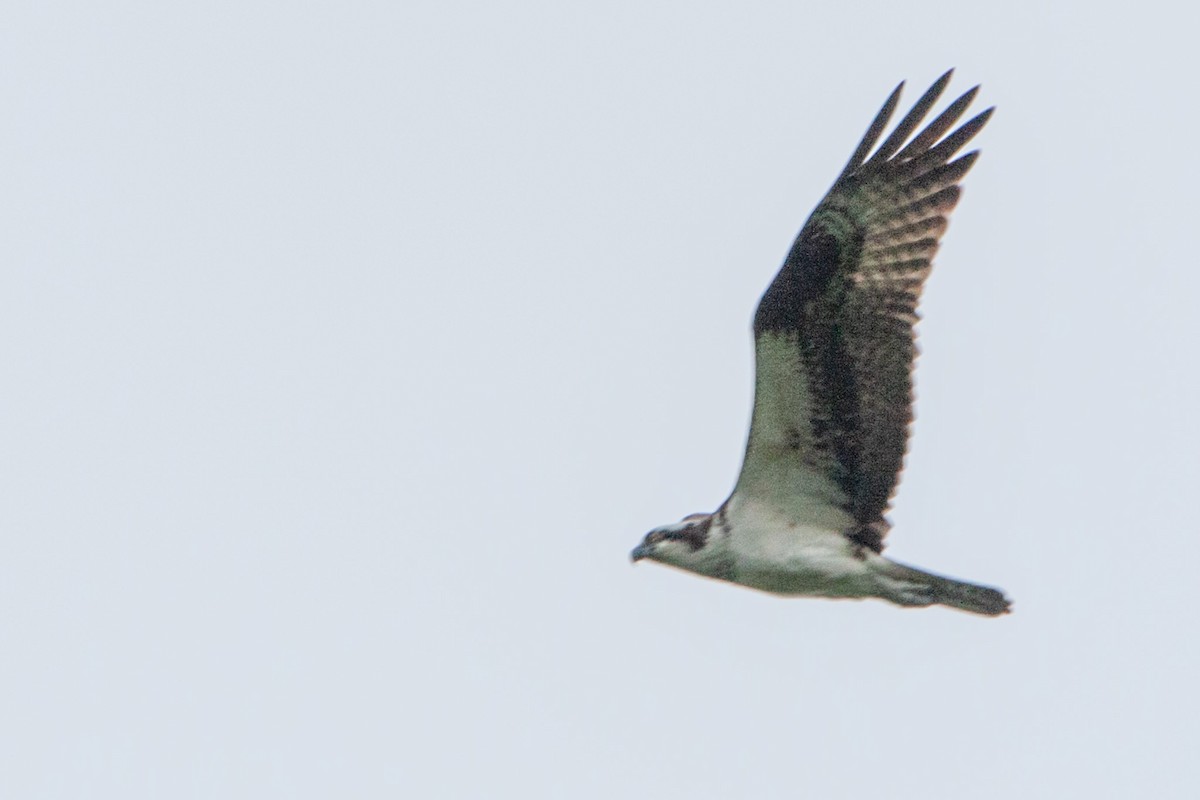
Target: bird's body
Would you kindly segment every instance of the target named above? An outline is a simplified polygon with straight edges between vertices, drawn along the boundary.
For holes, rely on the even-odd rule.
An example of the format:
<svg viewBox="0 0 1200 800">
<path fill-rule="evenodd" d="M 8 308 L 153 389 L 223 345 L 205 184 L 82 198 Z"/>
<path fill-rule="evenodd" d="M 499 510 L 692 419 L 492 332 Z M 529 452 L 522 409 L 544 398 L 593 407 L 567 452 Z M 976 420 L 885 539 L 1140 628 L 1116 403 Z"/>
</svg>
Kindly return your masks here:
<svg viewBox="0 0 1200 800">
<path fill-rule="evenodd" d="M 890 97 L 831 190 L 810 217 L 760 303 L 755 317 L 756 389 L 752 425 L 741 475 L 731 497 L 713 514 L 697 514 L 650 532 L 633 554 L 634 560 L 648 558 L 711 577 L 782 595 L 845 598 L 879 597 L 904 606 L 942 604 L 989 616 L 1006 612 L 1010 604 L 1000 591 L 920 571 L 882 557 L 883 539 L 890 526 L 884 516 L 902 468 L 912 414 L 912 383 L 918 299 L 949 214 L 959 199 L 958 182 L 974 163 L 977 152 L 950 160 L 988 121 L 990 108 L 943 138 L 973 100 L 977 87 L 959 98 L 921 132 L 909 140 L 950 79 L 948 72 L 927 92 L 870 157 L 898 101 L 900 86 Z"/>
<path fill-rule="evenodd" d="M 850 597 L 863 595 L 870 582 L 869 569 L 864 560 L 854 557 L 856 546 L 842 535 L 830 536 L 829 532 L 843 530 L 850 522 L 838 513 L 828 513 L 827 520 L 806 519 L 800 514 L 751 497 L 737 496 L 715 515 L 725 531 L 737 531 L 736 542 L 731 536 L 711 541 L 713 549 L 729 551 L 733 581 L 765 591 L 790 596 Z M 832 508 L 825 506 L 822 510 L 833 512 Z"/>
</svg>

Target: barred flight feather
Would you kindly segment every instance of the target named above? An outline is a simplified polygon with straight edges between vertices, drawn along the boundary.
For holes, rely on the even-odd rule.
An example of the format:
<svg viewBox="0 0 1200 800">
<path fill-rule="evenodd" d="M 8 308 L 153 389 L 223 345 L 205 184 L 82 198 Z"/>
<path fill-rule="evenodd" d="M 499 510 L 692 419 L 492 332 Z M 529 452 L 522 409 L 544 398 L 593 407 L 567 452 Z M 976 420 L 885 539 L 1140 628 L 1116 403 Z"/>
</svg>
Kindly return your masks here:
<svg viewBox="0 0 1200 800">
<path fill-rule="evenodd" d="M 840 505 L 865 535 L 864 544 L 879 552 L 888 526 L 884 517 L 902 469 L 912 415 L 912 369 L 916 354 L 914 329 L 920 294 L 947 225 L 947 217 L 961 197 L 959 182 L 976 163 L 978 151 L 953 158 L 990 120 L 991 108 L 953 129 L 977 94 L 978 86 L 961 95 L 921 131 L 916 132 L 948 84 L 951 73 L 946 73 L 917 101 L 882 144 L 875 148 L 896 108 L 903 83 L 888 98 L 840 176 L 800 232 L 778 275 L 762 298 L 755 320 L 758 390 L 745 464 L 737 490 L 763 495 L 773 492 L 804 492 L 806 486 L 835 484 Z M 801 380 L 807 385 L 790 404 L 782 403 L 780 391 L 758 400 L 768 383 Z M 781 447 L 784 430 L 806 430 L 805 443 L 818 451 L 800 456 L 795 448 Z"/>
</svg>

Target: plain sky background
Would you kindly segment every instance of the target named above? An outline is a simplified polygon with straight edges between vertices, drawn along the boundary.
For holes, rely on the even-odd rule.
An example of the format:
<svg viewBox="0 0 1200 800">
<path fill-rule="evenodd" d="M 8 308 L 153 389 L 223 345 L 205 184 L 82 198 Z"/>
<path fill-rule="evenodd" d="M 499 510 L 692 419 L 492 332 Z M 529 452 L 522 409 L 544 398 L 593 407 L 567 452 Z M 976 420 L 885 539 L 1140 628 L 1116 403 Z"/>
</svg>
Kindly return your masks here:
<svg viewBox="0 0 1200 800">
<path fill-rule="evenodd" d="M 0 796 L 7 798 L 929 798 L 1196 797 L 1200 792 L 1198 429 L 1197 14 L 1184 3 L 881 3 L 27 2 L 9 1 L 0 20 Z M 915 436 L 894 513 L 889 556 L 1007 589 L 1016 612 L 1003 620 L 866 602 L 782 600 L 650 565 L 630 566 L 627 553 L 650 528 L 720 504 L 738 472 L 751 401 L 750 315 L 792 240 L 896 82 L 908 78 L 905 108 L 948 66 L 958 67 L 948 98 L 982 82 L 977 109 L 997 105 L 924 298 Z"/>
</svg>

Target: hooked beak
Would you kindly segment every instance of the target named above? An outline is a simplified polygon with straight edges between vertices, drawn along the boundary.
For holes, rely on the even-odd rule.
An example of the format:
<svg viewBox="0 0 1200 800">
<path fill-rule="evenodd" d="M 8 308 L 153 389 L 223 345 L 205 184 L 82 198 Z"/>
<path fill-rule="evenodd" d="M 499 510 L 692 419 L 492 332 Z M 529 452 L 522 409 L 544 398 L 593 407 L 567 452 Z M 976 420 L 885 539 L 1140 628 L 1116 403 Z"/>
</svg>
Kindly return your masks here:
<svg viewBox="0 0 1200 800">
<path fill-rule="evenodd" d="M 631 561 L 635 563 L 638 561 L 651 555 L 651 549 L 643 542 L 636 547 L 630 554 Z"/>
</svg>

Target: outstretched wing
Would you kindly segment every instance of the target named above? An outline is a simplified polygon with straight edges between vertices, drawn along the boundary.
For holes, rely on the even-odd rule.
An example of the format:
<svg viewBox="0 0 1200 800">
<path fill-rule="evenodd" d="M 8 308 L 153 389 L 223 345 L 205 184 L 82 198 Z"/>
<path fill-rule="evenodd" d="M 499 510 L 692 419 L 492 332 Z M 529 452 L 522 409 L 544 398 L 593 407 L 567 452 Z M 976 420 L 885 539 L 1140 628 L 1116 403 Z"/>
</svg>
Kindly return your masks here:
<svg viewBox="0 0 1200 800">
<path fill-rule="evenodd" d="M 756 397 L 747 452 L 737 490 L 771 502 L 802 519 L 827 521 L 836 509 L 849 537 L 879 552 L 888 526 L 884 517 L 903 465 L 912 411 L 912 373 L 916 352 L 914 327 L 920 293 L 951 212 L 960 197 L 959 182 L 977 159 L 978 151 L 950 160 L 982 129 L 993 111 L 989 108 L 944 137 L 963 115 L 979 88 L 967 91 L 909 141 L 950 80 L 949 71 L 930 88 L 872 154 L 897 105 L 903 83 L 889 97 L 829 193 L 812 213 L 759 305 L 754 322 L 756 345 Z"/>
</svg>

